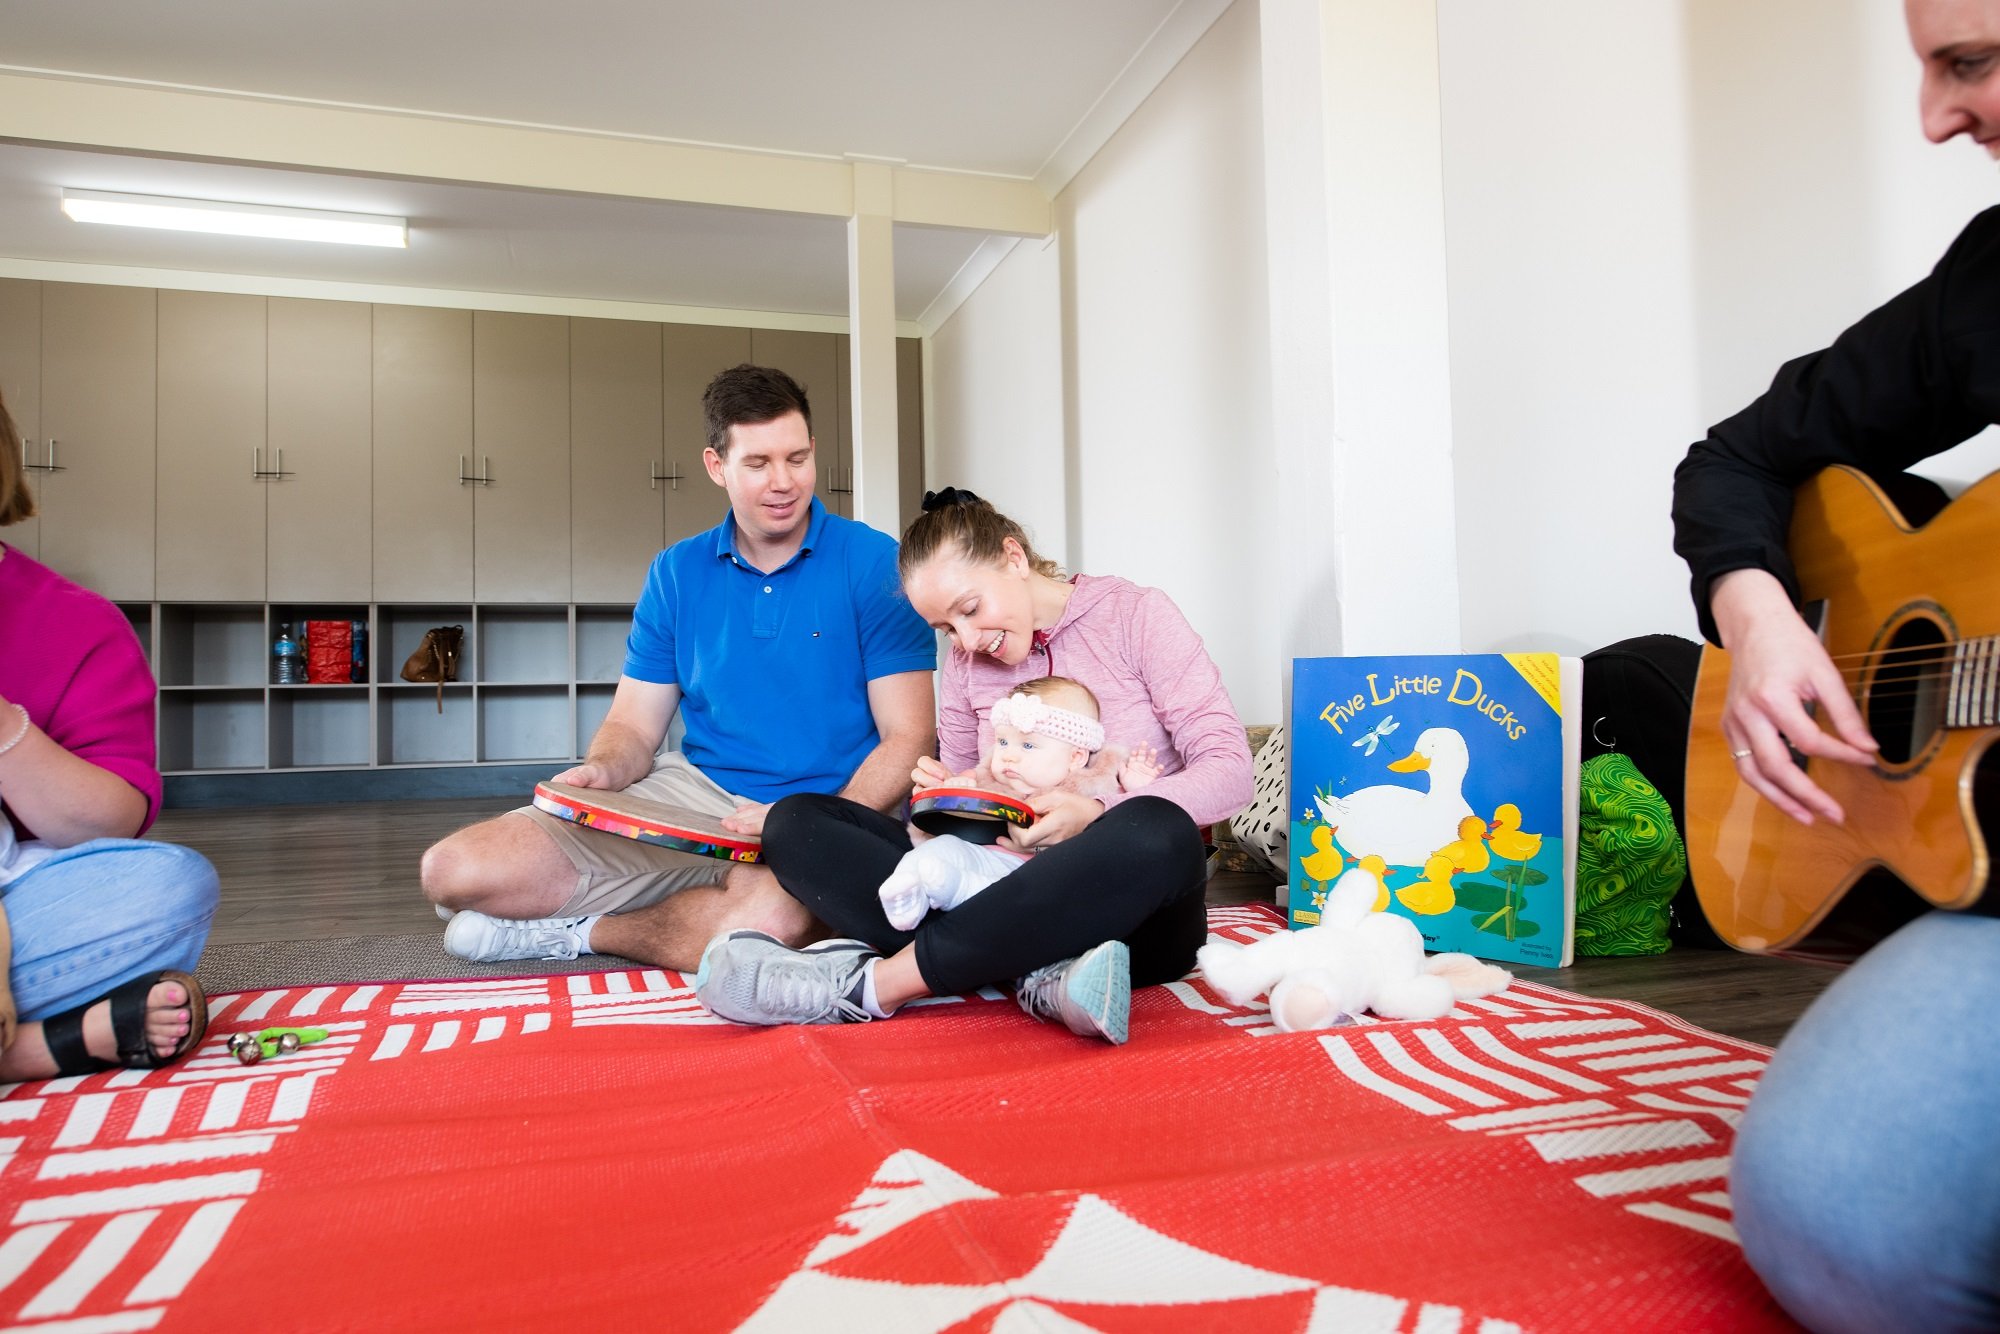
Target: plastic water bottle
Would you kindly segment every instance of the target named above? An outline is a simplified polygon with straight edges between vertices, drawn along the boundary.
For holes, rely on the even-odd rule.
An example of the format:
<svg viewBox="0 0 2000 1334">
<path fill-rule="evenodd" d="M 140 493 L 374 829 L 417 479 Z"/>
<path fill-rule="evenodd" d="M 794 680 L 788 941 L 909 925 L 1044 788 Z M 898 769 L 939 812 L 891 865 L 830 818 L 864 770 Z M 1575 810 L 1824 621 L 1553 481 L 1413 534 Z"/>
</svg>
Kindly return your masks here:
<svg viewBox="0 0 2000 1334">
<path fill-rule="evenodd" d="M 292 636 L 290 623 L 281 623 L 273 648 L 273 683 L 280 685 L 300 684 L 303 677 L 300 645 Z"/>
</svg>

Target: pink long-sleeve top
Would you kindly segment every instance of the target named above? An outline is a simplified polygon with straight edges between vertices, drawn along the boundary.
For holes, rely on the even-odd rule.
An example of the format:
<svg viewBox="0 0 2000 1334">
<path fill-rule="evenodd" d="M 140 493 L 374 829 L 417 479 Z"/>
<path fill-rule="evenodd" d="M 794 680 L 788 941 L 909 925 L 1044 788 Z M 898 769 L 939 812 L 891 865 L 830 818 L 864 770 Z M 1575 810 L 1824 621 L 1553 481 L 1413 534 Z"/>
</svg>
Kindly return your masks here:
<svg viewBox="0 0 2000 1334">
<path fill-rule="evenodd" d="M 73 583 L 10 546 L 0 558 L 0 696 L 26 709 L 31 720 L 65 750 L 125 780 L 144 796 L 148 805 L 142 830 L 154 822 L 162 798 L 162 780 L 157 768 L 153 712 L 155 684 L 141 647 L 123 613 L 104 598 Z M 0 739 L 11 736 L 19 717 L 10 709 L 0 713 Z"/>
<path fill-rule="evenodd" d="M 1046 644 L 1013 668 L 983 655 L 951 650 L 942 669 L 939 734 L 941 762 L 954 773 L 964 773 L 992 749 L 991 705 L 1023 681 L 1054 674 L 1080 681 L 1097 696 L 1108 743 L 1131 749 L 1149 744 L 1157 749 L 1163 775 L 1138 793 L 1101 796 L 1107 808 L 1138 794 L 1161 796 L 1182 807 L 1200 826 L 1226 820 L 1247 806 L 1252 798 L 1252 761 L 1243 727 L 1201 639 L 1166 593 L 1113 576 L 1078 576 L 1062 618 L 1048 632 Z"/>
</svg>

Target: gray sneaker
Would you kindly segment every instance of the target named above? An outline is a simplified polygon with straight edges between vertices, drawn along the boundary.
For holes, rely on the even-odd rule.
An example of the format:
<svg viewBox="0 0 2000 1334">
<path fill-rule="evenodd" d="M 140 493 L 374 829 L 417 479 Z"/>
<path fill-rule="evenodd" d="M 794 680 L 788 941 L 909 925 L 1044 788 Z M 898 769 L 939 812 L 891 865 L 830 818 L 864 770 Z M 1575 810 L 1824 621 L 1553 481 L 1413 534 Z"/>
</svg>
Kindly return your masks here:
<svg viewBox="0 0 2000 1334">
<path fill-rule="evenodd" d="M 1022 1008 L 1039 1019 L 1060 1023 L 1078 1035 L 1101 1037 L 1114 1044 L 1123 1044 L 1128 1038 L 1130 999 L 1129 949 L 1123 942 L 1113 939 L 1074 958 L 1047 965 L 1024 976 L 1016 983 L 1015 998 Z"/>
<path fill-rule="evenodd" d="M 715 937 L 704 950 L 695 979 L 695 995 L 712 1014 L 737 1023 L 762 1025 L 864 1022 L 872 1018 L 862 1006 L 866 964 L 882 956 L 860 940 L 833 939 L 795 950 L 759 930 L 739 929 Z"/>
<path fill-rule="evenodd" d="M 470 910 L 456 911 L 445 928 L 443 947 L 448 954 L 473 962 L 531 959 L 572 960 L 589 948 L 580 928 L 588 919 L 583 917 L 518 920 L 498 918 Z"/>
</svg>

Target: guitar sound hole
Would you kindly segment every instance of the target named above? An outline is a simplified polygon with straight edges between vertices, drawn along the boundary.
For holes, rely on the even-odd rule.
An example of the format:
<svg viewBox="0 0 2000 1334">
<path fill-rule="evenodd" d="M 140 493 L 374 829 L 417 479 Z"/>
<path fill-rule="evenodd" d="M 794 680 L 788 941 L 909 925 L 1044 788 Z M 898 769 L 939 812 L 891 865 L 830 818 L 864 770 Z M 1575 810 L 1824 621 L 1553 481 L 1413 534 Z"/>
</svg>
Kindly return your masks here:
<svg viewBox="0 0 2000 1334">
<path fill-rule="evenodd" d="M 1881 761 L 1890 765 L 1902 764 L 1921 754 L 1942 725 L 1949 654 L 1947 637 L 1941 625 L 1929 619 L 1911 619 L 1898 626 L 1879 655 L 1881 665 L 1874 674 L 1863 711 L 1871 731 L 1879 744 Z"/>
</svg>

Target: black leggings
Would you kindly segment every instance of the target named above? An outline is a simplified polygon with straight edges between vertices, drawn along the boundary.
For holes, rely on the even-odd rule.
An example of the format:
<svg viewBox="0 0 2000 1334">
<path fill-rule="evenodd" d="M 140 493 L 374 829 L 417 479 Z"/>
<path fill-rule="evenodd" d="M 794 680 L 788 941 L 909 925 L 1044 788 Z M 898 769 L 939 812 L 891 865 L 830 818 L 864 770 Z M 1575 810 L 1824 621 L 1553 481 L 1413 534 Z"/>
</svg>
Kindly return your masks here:
<svg viewBox="0 0 2000 1334">
<path fill-rule="evenodd" d="M 891 927 L 878 899 L 879 888 L 912 844 L 904 825 L 876 811 L 830 794 L 802 794 L 783 798 L 766 814 L 762 857 L 787 891 L 836 932 L 890 955 L 914 940 L 918 970 L 934 995 L 958 994 L 1010 980 L 1111 939 L 1122 939 L 1131 949 L 1131 981 L 1136 987 L 1174 980 L 1188 973 L 1206 934 L 1204 853 L 1198 829 L 1183 809 L 1161 798 L 1141 795 L 1114 806 L 1079 835 L 1040 850 L 1020 867 L 951 912 L 929 914 L 912 933 Z"/>
</svg>

